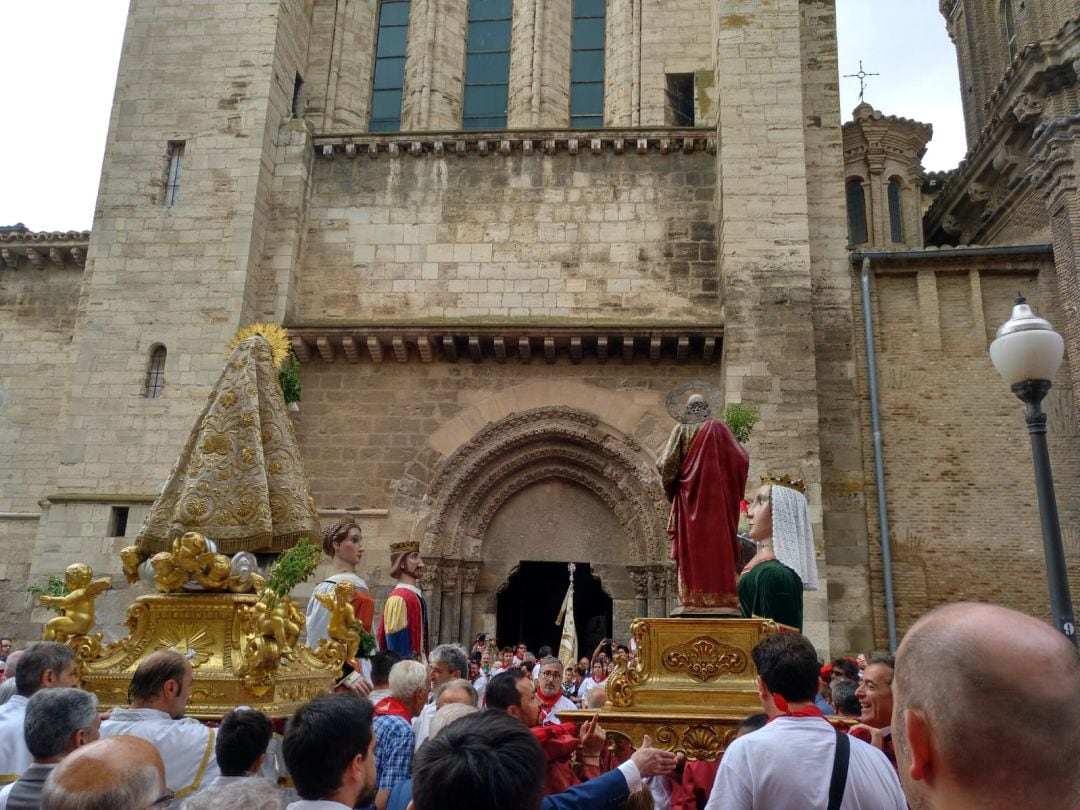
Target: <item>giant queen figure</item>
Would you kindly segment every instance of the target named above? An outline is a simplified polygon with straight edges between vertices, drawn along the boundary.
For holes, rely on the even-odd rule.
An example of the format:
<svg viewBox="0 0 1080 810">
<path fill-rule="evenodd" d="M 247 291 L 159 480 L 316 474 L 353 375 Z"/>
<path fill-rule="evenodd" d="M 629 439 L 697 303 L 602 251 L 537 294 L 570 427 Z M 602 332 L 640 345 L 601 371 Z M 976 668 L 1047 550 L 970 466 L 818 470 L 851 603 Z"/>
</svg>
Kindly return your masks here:
<svg viewBox="0 0 1080 810">
<path fill-rule="evenodd" d="M 741 500 L 744 496 L 750 457 L 725 423 L 712 417 L 713 407 L 705 396 L 692 393 L 657 463 L 671 509 L 667 529 L 670 541 L 670 556 L 677 564 L 680 607 L 678 613 L 740 616 L 737 588 L 737 562 L 740 555 L 737 531 Z"/>
</svg>

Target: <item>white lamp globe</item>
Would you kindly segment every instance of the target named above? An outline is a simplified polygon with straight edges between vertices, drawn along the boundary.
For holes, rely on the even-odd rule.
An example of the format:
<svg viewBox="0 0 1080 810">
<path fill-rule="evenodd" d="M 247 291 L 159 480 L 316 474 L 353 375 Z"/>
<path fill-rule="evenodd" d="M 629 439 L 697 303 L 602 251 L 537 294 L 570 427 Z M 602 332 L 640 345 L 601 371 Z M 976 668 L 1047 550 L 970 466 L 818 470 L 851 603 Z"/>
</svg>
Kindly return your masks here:
<svg viewBox="0 0 1080 810">
<path fill-rule="evenodd" d="M 1029 380 L 1043 380 L 1052 381 L 1062 361 L 1064 352 L 1064 340 L 1046 320 L 1035 316 L 1023 296 L 1018 294 L 1010 319 L 997 329 L 997 338 L 991 343 L 989 350 L 992 362 L 997 371 L 1010 386 Z"/>
</svg>

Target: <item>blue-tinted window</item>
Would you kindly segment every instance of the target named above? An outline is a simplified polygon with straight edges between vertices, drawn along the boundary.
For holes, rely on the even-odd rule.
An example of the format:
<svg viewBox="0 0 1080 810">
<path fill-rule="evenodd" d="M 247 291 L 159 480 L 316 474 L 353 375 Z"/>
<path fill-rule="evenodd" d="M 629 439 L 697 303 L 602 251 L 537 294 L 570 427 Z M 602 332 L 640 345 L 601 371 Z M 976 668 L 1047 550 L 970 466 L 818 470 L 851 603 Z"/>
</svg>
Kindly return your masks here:
<svg viewBox="0 0 1080 810">
<path fill-rule="evenodd" d="M 468 130 L 499 129 L 507 126 L 508 94 L 512 15 L 512 0 L 470 0 L 466 52 L 462 128 Z"/>
<path fill-rule="evenodd" d="M 891 238 L 892 242 L 901 244 L 904 240 L 903 231 L 901 196 L 901 187 L 899 181 L 894 178 L 889 181 L 887 192 Z"/>
<path fill-rule="evenodd" d="M 409 0 L 383 0 L 380 4 L 369 130 L 374 131 L 399 131 L 401 127 L 401 113 L 409 13 Z"/>
<path fill-rule="evenodd" d="M 848 221 L 849 245 L 859 245 L 867 242 L 866 210 L 863 184 L 860 179 L 851 179 L 846 185 L 846 197 Z"/>
<path fill-rule="evenodd" d="M 572 127 L 599 127 L 603 125 L 605 56 L 605 0 L 573 0 L 571 85 L 570 102 L 570 119 Z"/>
</svg>

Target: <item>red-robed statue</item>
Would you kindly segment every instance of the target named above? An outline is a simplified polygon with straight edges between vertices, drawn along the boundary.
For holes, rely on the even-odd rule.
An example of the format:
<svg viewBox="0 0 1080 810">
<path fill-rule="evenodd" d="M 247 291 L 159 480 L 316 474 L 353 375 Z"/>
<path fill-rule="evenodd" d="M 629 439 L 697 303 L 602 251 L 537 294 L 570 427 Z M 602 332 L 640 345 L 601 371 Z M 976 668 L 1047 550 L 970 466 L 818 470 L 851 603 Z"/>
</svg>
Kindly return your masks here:
<svg viewBox="0 0 1080 810">
<path fill-rule="evenodd" d="M 737 534 L 740 501 L 744 497 L 750 457 L 724 422 L 711 418 L 711 407 L 703 396 L 696 394 L 688 398 L 683 418 L 674 429 L 657 463 L 666 494 L 672 504 L 667 530 L 671 542 L 670 555 L 677 565 L 680 604 L 692 612 L 705 612 L 740 614 L 736 582 L 739 553 Z"/>
</svg>

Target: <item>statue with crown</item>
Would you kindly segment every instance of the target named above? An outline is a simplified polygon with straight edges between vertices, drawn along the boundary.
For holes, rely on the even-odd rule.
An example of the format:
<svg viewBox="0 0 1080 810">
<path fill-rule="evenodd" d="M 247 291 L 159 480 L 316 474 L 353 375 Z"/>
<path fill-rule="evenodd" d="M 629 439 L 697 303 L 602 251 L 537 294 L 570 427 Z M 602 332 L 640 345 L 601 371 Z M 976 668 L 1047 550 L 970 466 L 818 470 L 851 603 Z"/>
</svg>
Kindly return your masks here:
<svg viewBox="0 0 1080 810">
<path fill-rule="evenodd" d="M 291 589 L 312 575 L 319 562 L 320 547 L 310 540 L 321 535 L 317 514 L 277 373 L 291 349 L 287 331 L 277 324 L 255 324 L 240 331 L 230 345 L 228 358 L 134 544 L 120 551 L 124 575 L 132 585 L 142 584 L 148 592 L 136 598 L 126 614 L 127 637 L 105 645 L 100 634 L 91 635 L 94 598 L 109 584 L 95 579 L 87 567 L 62 602 L 51 601 L 68 620 L 50 622 L 51 637 L 74 646 L 81 685 L 96 693 L 105 708 L 125 704 L 129 681 L 137 665 L 156 650 L 171 649 L 189 657 L 195 673 L 188 715 L 215 720 L 237 705 L 250 705 L 274 717 L 284 717 L 311 698 L 328 691 L 341 676 L 344 662 L 356 652 L 354 628 L 345 621 L 347 610 L 330 622 L 332 631 L 313 648 L 302 642 L 306 618 L 292 601 Z M 278 554 L 267 576 L 259 573 L 256 553 Z"/>
</svg>

